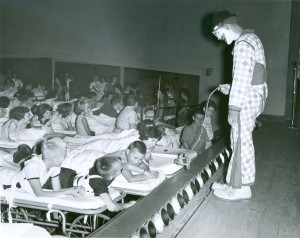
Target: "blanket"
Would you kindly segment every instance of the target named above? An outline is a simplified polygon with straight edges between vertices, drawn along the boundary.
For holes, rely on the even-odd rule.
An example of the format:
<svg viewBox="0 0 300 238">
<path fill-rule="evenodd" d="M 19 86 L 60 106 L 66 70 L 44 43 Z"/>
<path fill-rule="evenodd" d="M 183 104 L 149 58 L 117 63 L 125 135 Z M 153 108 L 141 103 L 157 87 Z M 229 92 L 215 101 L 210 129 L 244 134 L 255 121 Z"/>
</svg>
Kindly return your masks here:
<svg viewBox="0 0 300 238">
<path fill-rule="evenodd" d="M 149 193 L 160 184 L 165 180 L 165 175 L 162 171 L 158 171 L 159 173 L 159 175 L 157 179 L 149 179 L 144 181 L 136 182 L 128 182 L 124 176 L 122 174 L 115 178 L 113 182 L 111 183 L 110 187 L 126 191 L 126 193 L 130 193 L 130 189 L 134 195 L 135 194 Z"/>
<path fill-rule="evenodd" d="M 100 151 L 106 153 L 111 153 L 119 150 L 123 150 L 127 148 L 133 141 L 139 140 L 139 135 L 138 130 L 132 129 L 130 130 L 125 130 L 120 133 L 113 132 L 91 137 L 89 136 L 85 136 L 65 137 L 64 139 L 67 143 L 68 148 L 68 152 L 77 153 L 87 150 L 95 150 Z"/>
</svg>

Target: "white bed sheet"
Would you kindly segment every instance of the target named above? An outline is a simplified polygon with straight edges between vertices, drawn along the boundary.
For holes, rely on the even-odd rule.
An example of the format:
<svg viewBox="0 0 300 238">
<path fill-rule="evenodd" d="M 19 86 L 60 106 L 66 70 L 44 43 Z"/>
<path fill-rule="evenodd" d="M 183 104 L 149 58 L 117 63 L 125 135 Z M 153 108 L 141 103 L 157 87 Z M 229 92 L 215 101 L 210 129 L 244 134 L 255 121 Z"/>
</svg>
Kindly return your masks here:
<svg viewBox="0 0 300 238">
<path fill-rule="evenodd" d="M 151 170 L 160 170 L 164 172 L 167 177 L 171 176 L 182 168 L 183 166 L 175 164 L 174 160 L 178 158 L 179 155 L 183 153 L 187 153 L 187 154 L 191 159 L 197 156 L 197 153 L 194 151 L 187 152 L 187 150 L 185 149 L 179 149 L 161 146 L 156 146 L 154 150 L 151 153 L 153 160 L 149 160 L 149 165 Z"/>
<path fill-rule="evenodd" d="M 166 179 L 165 175 L 162 171 L 158 171 L 159 175 L 157 179 L 149 179 L 144 181 L 136 182 L 128 182 L 122 174 L 115 178 L 115 179 L 111 184 L 110 186 L 115 188 L 118 189 L 126 191 L 128 193 L 135 194 L 139 194 L 143 195 L 149 193 Z"/>
<path fill-rule="evenodd" d="M 15 192 L 14 201 L 18 201 L 18 199 L 23 201 L 27 201 L 41 203 L 46 203 L 52 205 L 56 205 L 63 206 L 67 208 L 82 209 L 98 209 L 105 206 L 105 204 L 102 199 L 98 196 L 95 196 L 91 194 L 87 194 L 83 197 L 81 198 L 77 198 L 67 195 L 63 195 L 55 197 L 37 197 L 28 193 L 23 190 L 19 189 L 18 188 Z M 113 200 L 114 199 L 121 195 L 122 192 L 119 191 L 115 189 L 111 189 L 110 188 L 109 193 Z M 4 196 L 11 192 L 10 188 L 5 190 L 0 190 L 1 196 L 1 200 L 6 200 Z"/>
</svg>

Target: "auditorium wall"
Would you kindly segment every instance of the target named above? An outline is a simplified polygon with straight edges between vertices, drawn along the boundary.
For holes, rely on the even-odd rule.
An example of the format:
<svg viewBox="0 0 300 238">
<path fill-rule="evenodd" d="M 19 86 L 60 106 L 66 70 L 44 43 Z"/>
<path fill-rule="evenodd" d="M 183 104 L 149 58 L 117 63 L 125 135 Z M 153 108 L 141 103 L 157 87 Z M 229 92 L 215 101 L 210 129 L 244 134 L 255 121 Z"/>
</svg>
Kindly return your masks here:
<svg viewBox="0 0 300 238">
<path fill-rule="evenodd" d="M 113 1 L 105 0 L 97 1 L 93 0 L 85 1 L 36 1 L 32 0 L 24 1 L 2 1 L 0 11 L 1 23 L 1 34 L 0 51 L 2 57 L 51 58 L 61 62 L 68 61 L 90 64 L 105 65 L 178 73 L 199 76 L 199 101 L 206 99 L 212 89 L 221 83 L 228 82 L 231 76 L 231 49 L 212 38 L 209 18 L 215 10 L 226 9 L 238 14 L 241 25 L 254 29 L 264 43 L 268 67 L 269 99 L 264 113 L 269 115 L 284 116 L 285 112 L 289 40 L 291 9 L 291 0 L 283 1 L 274 1 L 270 0 L 260 1 L 199 1 L 164 0 L 160 1 L 117 0 Z M 227 100 L 222 95 L 214 95 L 215 99 L 221 104 Z"/>
</svg>

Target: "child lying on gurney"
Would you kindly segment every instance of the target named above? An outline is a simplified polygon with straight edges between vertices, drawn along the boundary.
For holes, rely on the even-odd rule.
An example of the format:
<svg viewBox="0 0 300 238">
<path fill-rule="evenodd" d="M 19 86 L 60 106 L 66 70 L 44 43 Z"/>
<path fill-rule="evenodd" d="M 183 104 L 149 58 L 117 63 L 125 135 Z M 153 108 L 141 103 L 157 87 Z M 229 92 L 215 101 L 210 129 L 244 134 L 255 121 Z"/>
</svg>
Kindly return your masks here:
<svg viewBox="0 0 300 238">
<path fill-rule="evenodd" d="M 158 178 L 159 173 L 155 171 L 150 171 L 149 167 L 148 162 L 149 157 L 145 157 L 148 156 L 147 152 L 147 148 L 144 142 L 140 141 L 135 141 L 130 144 L 126 150 L 123 150 L 108 154 L 109 156 L 113 156 L 118 157 L 120 158 L 123 165 L 122 175 L 125 177 L 128 182 L 137 182 L 142 181 L 153 178 L 155 179 Z M 139 173 L 140 174 L 133 175 L 131 171 Z"/>
<path fill-rule="evenodd" d="M 74 170 L 67 168 L 61 168 L 60 178 L 61 184 L 63 188 L 68 188 L 74 186 L 83 186 L 86 192 L 91 193 L 95 195 L 100 197 L 106 205 L 107 209 L 110 211 L 117 211 L 122 210 L 131 206 L 136 203 L 135 201 L 131 201 L 127 203 L 118 203 L 113 201 L 108 192 L 108 187 L 116 177 L 124 171 L 127 164 L 123 164 L 123 167 L 119 157 L 109 156 L 103 156 L 96 160 L 93 167 L 89 169 L 87 173 L 82 175 L 78 175 Z"/>
<path fill-rule="evenodd" d="M 132 171 L 139 172 L 144 170 L 134 165 L 126 164 L 122 166 L 120 158 L 112 157 L 108 157 L 108 156 L 97 159 L 94 165 L 85 176 L 80 176 L 72 169 L 60 167 L 66 156 L 66 142 L 60 138 L 54 137 L 55 138 L 46 139 L 42 144 L 42 155 L 40 156 L 35 155 L 30 158 L 26 158 L 25 164 L 23 170 L 17 171 L 7 168 L 1 168 L 1 182 L 4 189 L 5 189 L 15 186 L 20 187 L 26 191 L 39 197 L 49 197 L 61 195 L 71 195 L 75 197 L 82 197 L 87 192 L 92 192 L 97 196 L 99 195 L 110 211 L 118 211 L 131 206 L 136 202 L 122 203 L 124 204 L 115 203 L 111 198 L 108 192 L 108 186 L 116 176 L 127 169 L 132 169 Z M 42 190 L 44 188 L 51 188 L 53 191 Z M 47 181 L 51 177 L 51 182 L 50 187 Z M 147 180 L 151 175 L 148 176 L 144 175 Z"/>
<path fill-rule="evenodd" d="M 42 155 L 36 155 L 26 161 L 23 169 L 18 171 L 7 168 L 1 167 L 1 182 L 4 189 L 12 187 L 12 188 L 17 187 L 21 188 L 28 192 L 37 196 L 38 197 L 52 197 L 60 195 L 71 195 L 75 197 L 82 197 L 84 194 L 84 187 L 72 187 L 65 189 L 61 189 L 59 177 L 60 167 L 62 163 L 65 158 L 66 150 L 66 142 L 60 138 L 56 137 L 44 140 L 42 144 Z M 47 191 L 43 190 L 43 187 L 50 178 L 53 191 Z"/>
</svg>

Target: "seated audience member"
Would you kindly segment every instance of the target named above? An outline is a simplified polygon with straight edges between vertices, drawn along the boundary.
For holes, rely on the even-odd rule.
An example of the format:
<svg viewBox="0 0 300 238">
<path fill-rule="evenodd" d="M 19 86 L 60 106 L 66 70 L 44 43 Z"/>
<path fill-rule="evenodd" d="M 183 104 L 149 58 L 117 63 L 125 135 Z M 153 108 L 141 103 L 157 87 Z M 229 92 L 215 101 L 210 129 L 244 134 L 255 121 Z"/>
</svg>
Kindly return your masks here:
<svg viewBox="0 0 300 238">
<path fill-rule="evenodd" d="M 32 91 L 32 84 L 30 83 L 28 83 L 26 84 L 14 94 L 14 97 L 18 98 L 18 95 L 27 95 L 27 96 L 32 98 L 33 96 L 34 98 L 34 95 Z"/>
<path fill-rule="evenodd" d="M 99 102 L 101 99 L 102 99 L 106 91 L 107 84 L 107 80 L 105 76 L 101 76 L 100 79 L 101 84 L 99 89 L 99 93 L 97 94 Z"/>
<path fill-rule="evenodd" d="M 157 90 L 156 93 L 157 99 L 157 103 L 156 103 L 158 108 L 155 113 L 155 121 L 164 122 L 164 118 L 165 110 L 164 108 L 166 105 L 164 98 L 164 95 L 161 90 Z"/>
<path fill-rule="evenodd" d="M 88 193 L 92 193 L 96 196 L 99 196 L 103 200 L 109 211 L 119 211 L 131 206 L 136 202 L 132 201 L 127 203 L 120 203 L 114 202 L 109 194 L 108 187 L 118 175 L 120 175 L 123 169 L 121 161 L 118 157 L 108 156 L 104 156 L 99 158 L 95 161 L 94 166 L 88 170 L 87 176 L 77 175 L 75 171 L 71 169 L 62 167 L 60 175 L 60 180 L 63 188 L 70 188 L 68 187 L 83 185 Z"/>
<path fill-rule="evenodd" d="M 100 102 L 101 103 L 104 105 L 105 104 L 111 104 L 111 102 L 114 96 L 114 93 L 112 91 L 108 91 L 102 98 Z"/>
<path fill-rule="evenodd" d="M 87 99 L 89 103 L 90 107 L 92 111 L 98 110 L 103 104 L 104 103 L 100 103 L 97 98 L 97 94 L 94 92 L 86 92 L 85 96 Z M 79 101 L 79 98 L 78 99 Z"/>
<path fill-rule="evenodd" d="M 125 99 L 125 97 L 123 89 L 121 85 L 119 84 L 115 84 L 113 87 L 114 97 L 116 97 L 120 98 Z"/>
<path fill-rule="evenodd" d="M 13 87 L 18 90 L 19 90 L 23 87 L 23 83 L 18 77 L 16 73 L 13 73 L 11 81 L 12 80 L 14 84 L 14 85 Z"/>
<path fill-rule="evenodd" d="M 174 93 L 170 90 L 166 90 L 165 97 L 165 106 L 170 108 L 165 109 L 164 116 L 164 122 L 172 126 L 176 126 L 176 106 L 177 106 L 175 101 L 175 97 Z"/>
<path fill-rule="evenodd" d="M 63 81 L 63 75 L 64 74 L 60 73 L 55 77 L 54 82 L 54 90 L 53 94 L 56 99 L 60 101 L 62 101 L 64 98 L 64 89 L 62 81 Z"/>
<path fill-rule="evenodd" d="M 118 114 L 123 110 L 124 106 L 124 104 L 123 99 L 119 98 L 113 98 L 111 102 L 111 104 L 107 103 L 102 105 L 101 108 L 93 112 L 93 114 L 98 116 L 99 115 L 102 113 L 103 114 L 112 117 L 117 118 Z"/>
<path fill-rule="evenodd" d="M 165 88 L 161 89 L 163 90 L 157 90 L 157 100 L 158 98 L 157 104 L 158 108 L 155 114 L 155 120 L 162 123 L 168 124 L 171 126 L 175 127 L 176 121 L 176 105 L 174 95 L 171 91 Z M 171 108 L 166 108 L 166 107 L 170 107 Z"/>
<path fill-rule="evenodd" d="M 34 88 L 33 87 L 32 91 L 35 97 L 45 97 L 47 93 L 46 89 L 44 88 L 46 87 L 40 84 L 39 84 Z"/>
<path fill-rule="evenodd" d="M 7 113 L 7 108 L 8 108 L 10 103 L 10 99 L 8 97 L 4 96 L 0 96 L 0 118 L 2 118 L 6 117 Z"/>
<path fill-rule="evenodd" d="M 20 103 L 19 102 L 19 106 L 23 106 L 29 108 L 31 108 L 32 107 L 34 103 L 33 102 L 33 97 L 31 97 L 26 94 L 20 94 L 16 96 L 18 97 L 17 98 Z"/>
<path fill-rule="evenodd" d="M 90 106 L 87 100 L 85 99 L 79 99 L 75 105 L 75 112 L 77 115 L 75 123 L 76 132 L 78 135 L 85 136 L 91 136 L 95 135 L 95 133 L 91 131 L 87 120 L 86 115 L 90 113 Z"/>
<path fill-rule="evenodd" d="M 108 154 L 108 156 L 113 156 L 118 157 L 120 158 L 123 165 L 122 175 L 125 177 L 128 182 L 135 182 L 142 181 L 146 180 L 150 178 L 157 178 L 159 173 L 155 172 L 151 172 L 149 168 L 148 163 L 145 159 L 145 157 L 147 150 L 146 145 L 141 141 L 135 141 L 130 144 L 126 150 L 123 150 Z M 139 170 L 133 170 L 133 169 L 132 165 L 137 166 Z M 137 172 L 141 174 L 139 174 L 133 175 L 131 171 Z"/>
<path fill-rule="evenodd" d="M 64 91 L 64 95 L 65 101 L 69 102 L 71 98 L 70 95 L 70 90 L 71 82 L 75 81 L 74 80 L 74 79 L 73 75 L 68 73 L 69 72 L 65 72 L 64 80 L 63 81 Z"/>
<path fill-rule="evenodd" d="M 188 150 L 194 150 L 198 153 L 196 154 L 201 154 L 205 149 L 206 144 L 209 140 L 206 131 L 203 126 L 204 116 L 205 118 L 203 111 L 195 111 L 193 115 L 193 122 L 192 124 L 187 126 L 183 129 L 181 139 L 182 147 Z"/>
<path fill-rule="evenodd" d="M 120 112 L 116 120 L 116 128 L 120 130 L 132 129 L 136 129 L 137 128 L 138 120 L 138 116 L 136 111 L 138 104 L 136 97 L 132 96 L 129 96 L 126 100 L 126 105 L 124 109 Z"/>
<path fill-rule="evenodd" d="M 122 88 L 121 84 L 119 82 L 118 76 L 115 75 L 111 77 L 110 82 L 108 82 L 105 90 L 105 94 L 109 93 L 107 92 L 113 92 L 114 94 L 114 90 L 113 87 L 116 85 L 118 85 L 118 87 L 120 86 Z"/>
<path fill-rule="evenodd" d="M 4 91 L 8 93 L 9 92 L 13 92 L 14 94 L 17 90 L 14 86 L 14 82 L 10 79 L 6 78 L 8 79 L 5 79 L 5 85 L 4 83 L 3 91 Z"/>
<path fill-rule="evenodd" d="M 181 102 L 180 105 L 181 107 L 178 112 L 177 120 L 177 124 L 179 127 L 188 125 L 189 123 L 190 125 L 191 112 L 191 108 L 189 107 L 185 107 L 185 106 L 190 104 L 190 99 L 191 95 L 190 90 L 186 88 L 182 88 L 180 91 L 180 98 Z"/>
<path fill-rule="evenodd" d="M 135 83 L 130 83 L 126 85 L 125 88 L 124 92 L 125 98 L 131 95 L 136 96 L 138 99 L 140 96 L 140 92 L 139 85 Z"/>
<path fill-rule="evenodd" d="M 9 115 L 9 120 L 5 122 L 2 126 L 1 133 L 1 138 L 6 140 L 10 139 L 10 134 L 16 131 L 24 130 L 30 122 L 31 116 L 31 114 L 28 108 L 24 107 L 15 107 L 11 109 Z"/>
<path fill-rule="evenodd" d="M 65 141 L 57 137 L 45 139 L 42 144 L 42 155 L 38 155 L 32 156 L 29 160 L 25 161 L 25 165 L 23 169 L 14 175 L 15 180 L 8 176 L 5 177 L 1 176 L 2 183 L 5 189 L 11 187 L 15 186 L 20 187 L 26 191 L 39 197 L 52 197 L 60 195 L 71 195 L 75 197 L 81 197 L 85 194 L 84 188 L 80 186 L 76 187 L 65 188 L 61 189 L 59 176 L 60 172 L 60 167 L 65 158 L 67 145 Z M 51 187 L 54 191 L 47 191 L 42 188 L 48 182 L 46 181 L 51 180 Z"/>
<path fill-rule="evenodd" d="M 103 96 L 101 91 L 100 93 L 100 91 L 102 87 L 102 83 L 99 79 L 99 76 L 95 75 L 93 76 L 93 80 L 89 85 L 89 87 L 91 92 L 95 92 L 97 95 L 97 100 L 101 100 L 102 97 L 99 97 L 102 95 Z"/>
<path fill-rule="evenodd" d="M 52 129 L 53 127 L 54 132 L 65 130 L 69 130 L 67 131 L 73 130 L 75 129 L 73 125 L 73 114 L 75 114 L 73 111 L 73 105 L 70 103 L 62 103 L 57 106 L 57 108 L 56 112 L 52 117 L 50 121 L 51 121 Z M 74 121 L 74 126 L 75 124 L 75 119 Z"/>
<path fill-rule="evenodd" d="M 205 101 L 203 101 L 200 105 L 201 111 L 202 109 L 205 114 L 205 119 L 203 123 L 203 127 L 204 127 L 207 133 L 209 141 L 208 141 L 206 145 L 206 149 L 210 147 L 212 145 L 212 141 L 214 138 L 214 134 L 213 129 L 211 123 L 212 118 L 215 111 L 217 107 L 216 103 L 212 100 L 209 100 L 209 102 Z"/>
</svg>

